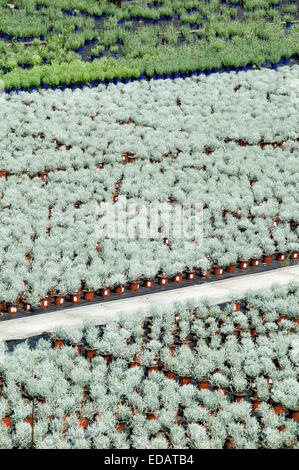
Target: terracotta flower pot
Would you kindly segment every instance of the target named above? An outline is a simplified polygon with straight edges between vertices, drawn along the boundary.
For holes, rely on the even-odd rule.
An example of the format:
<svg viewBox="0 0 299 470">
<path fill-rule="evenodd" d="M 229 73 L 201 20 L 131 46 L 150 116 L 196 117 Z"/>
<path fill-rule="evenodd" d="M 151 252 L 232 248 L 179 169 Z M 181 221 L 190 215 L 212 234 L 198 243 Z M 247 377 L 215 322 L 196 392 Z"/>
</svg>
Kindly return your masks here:
<svg viewBox="0 0 299 470">
<path fill-rule="evenodd" d="M 86 358 L 91 360 L 97 356 L 98 352 L 96 349 L 85 349 L 85 356 Z"/>
<path fill-rule="evenodd" d="M 202 271 L 201 273 L 201 277 L 205 279 L 211 278 L 210 277 L 210 271 L 209 269 L 205 271 Z"/>
<path fill-rule="evenodd" d="M 134 163 L 135 161 L 135 157 L 131 156 L 128 158 L 129 163 Z"/>
<path fill-rule="evenodd" d="M 287 318 L 287 316 L 285 315 L 281 315 L 276 321 L 277 324 L 279 324 L 283 321 L 281 320 L 286 320 Z"/>
<path fill-rule="evenodd" d="M 110 289 L 108 288 L 104 288 L 106 289 L 101 289 L 100 293 L 102 297 L 109 297 L 110 295 Z"/>
<path fill-rule="evenodd" d="M 192 378 L 187 376 L 185 377 L 180 377 L 179 380 L 180 386 L 182 386 L 190 384 L 192 379 Z"/>
<path fill-rule="evenodd" d="M 286 255 L 284 254 L 278 254 L 276 257 L 277 261 L 281 262 L 284 261 L 285 261 L 286 257 Z"/>
<path fill-rule="evenodd" d="M 186 277 L 186 279 L 191 281 L 195 280 L 196 276 L 195 272 L 187 272 Z"/>
<path fill-rule="evenodd" d="M 120 295 L 124 293 L 124 289 L 125 290 L 123 286 L 116 286 L 115 289 L 115 293 L 120 294 Z"/>
<path fill-rule="evenodd" d="M 54 339 L 53 342 L 53 348 L 56 348 L 61 349 L 62 347 L 65 343 L 65 339 Z"/>
<path fill-rule="evenodd" d="M 151 372 L 158 372 L 159 368 L 158 365 L 152 365 L 154 366 L 150 366 L 146 367 L 146 373 L 147 377 Z"/>
<path fill-rule="evenodd" d="M 26 417 L 28 418 L 24 418 L 24 421 L 30 424 L 31 428 L 33 424 L 33 420 L 32 417 Z"/>
<path fill-rule="evenodd" d="M 17 305 L 11 304 L 13 305 L 9 305 L 7 308 L 7 312 L 10 314 L 15 314 L 17 313 L 17 309 L 18 309 Z"/>
<path fill-rule="evenodd" d="M 85 429 L 87 428 L 89 423 L 89 419 L 84 417 L 79 417 L 78 421 L 79 425 Z"/>
<path fill-rule="evenodd" d="M 147 413 L 147 419 L 150 420 L 156 420 L 158 419 L 156 415 L 152 413 Z"/>
<path fill-rule="evenodd" d="M 262 401 L 258 400 L 254 400 L 252 403 L 252 408 L 255 413 L 259 408 L 262 403 Z"/>
<path fill-rule="evenodd" d="M 66 297 L 62 296 L 58 295 L 60 296 L 55 296 L 54 301 L 55 305 L 58 306 L 63 306 L 65 302 L 65 298 Z"/>
<path fill-rule="evenodd" d="M 290 256 L 291 259 L 293 260 L 297 260 L 299 256 L 299 253 L 295 251 L 296 252 L 292 252 Z"/>
<path fill-rule="evenodd" d="M 136 354 L 135 353 L 132 359 L 133 359 L 133 362 L 141 364 L 140 363 L 141 361 L 139 356 Z"/>
<path fill-rule="evenodd" d="M 107 364 L 109 364 L 111 360 L 112 356 L 111 354 L 106 354 L 100 353 L 101 357 L 104 359 Z"/>
<path fill-rule="evenodd" d="M 6 175 L 6 170 L 1 170 L 0 173 L 0 178 L 3 177 L 7 176 Z"/>
<path fill-rule="evenodd" d="M 173 282 L 177 283 L 181 283 L 182 281 L 182 274 L 177 274 L 175 275 L 174 275 L 172 279 L 173 281 Z"/>
<path fill-rule="evenodd" d="M 87 301 L 93 301 L 94 299 L 94 293 L 95 295 L 94 291 L 88 291 L 84 293 L 84 299 Z"/>
<path fill-rule="evenodd" d="M 145 280 L 144 285 L 144 287 L 149 288 L 153 288 L 154 281 L 152 280 Z"/>
<path fill-rule="evenodd" d="M 265 255 L 263 258 L 263 263 L 267 264 L 271 264 L 273 259 L 272 256 L 268 255 Z"/>
<path fill-rule="evenodd" d="M 243 270 L 247 270 L 249 265 L 249 262 L 247 261 L 241 261 L 239 264 L 239 268 Z"/>
<path fill-rule="evenodd" d="M 159 285 L 166 286 L 168 285 L 168 278 L 160 277 L 158 283 L 159 281 Z"/>
<path fill-rule="evenodd" d="M 223 274 L 224 269 L 221 267 L 215 267 L 214 270 L 214 275 L 219 276 Z"/>
<path fill-rule="evenodd" d="M 76 349 L 76 353 L 77 355 L 81 355 L 83 347 L 81 343 L 77 344 L 78 343 L 71 343 L 71 346 Z"/>
<path fill-rule="evenodd" d="M 70 299 L 73 304 L 77 304 L 80 303 L 81 299 L 81 297 L 80 293 L 74 293 L 76 294 L 72 294 L 70 297 Z"/>
<path fill-rule="evenodd" d="M 232 441 L 227 441 L 226 446 L 227 449 L 235 448 L 235 443 Z"/>
<path fill-rule="evenodd" d="M 136 362 L 132 361 L 131 363 L 130 361 L 129 368 L 139 367 L 143 367 L 142 366 L 140 362 Z"/>
<path fill-rule="evenodd" d="M 273 409 L 276 414 L 282 414 L 284 411 L 284 406 L 280 404 L 275 404 L 273 403 L 272 405 Z"/>
<path fill-rule="evenodd" d="M 231 265 L 226 267 L 226 271 L 229 273 L 234 273 L 235 271 L 235 265 Z"/>
<path fill-rule="evenodd" d="M 124 431 L 125 429 L 126 424 L 125 422 L 121 422 L 121 423 L 116 424 L 115 429 L 116 427 L 116 430 L 120 431 Z"/>
<path fill-rule="evenodd" d="M 137 291 L 139 290 L 139 286 L 140 286 L 139 282 L 132 282 L 134 283 L 130 283 L 129 288 L 129 290 L 133 291 Z"/>
<path fill-rule="evenodd" d="M 251 263 L 250 263 L 252 267 L 259 267 L 261 262 L 259 259 L 255 259 L 251 260 Z"/>
<path fill-rule="evenodd" d="M 50 299 L 48 298 L 44 298 L 46 299 L 42 299 L 40 303 L 40 307 L 43 308 L 49 308 L 50 304 Z"/>
<path fill-rule="evenodd" d="M 240 394 L 233 394 L 234 398 L 234 401 L 237 402 L 246 401 L 246 395 Z"/>
<path fill-rule="evenodd" d="M 11 418 L 9 417 L 4 417 L 6 418 L 2 418 L 2 424 L 4 425 L 8 428 L 10 428 L 11 424 Z"/>
</svg>

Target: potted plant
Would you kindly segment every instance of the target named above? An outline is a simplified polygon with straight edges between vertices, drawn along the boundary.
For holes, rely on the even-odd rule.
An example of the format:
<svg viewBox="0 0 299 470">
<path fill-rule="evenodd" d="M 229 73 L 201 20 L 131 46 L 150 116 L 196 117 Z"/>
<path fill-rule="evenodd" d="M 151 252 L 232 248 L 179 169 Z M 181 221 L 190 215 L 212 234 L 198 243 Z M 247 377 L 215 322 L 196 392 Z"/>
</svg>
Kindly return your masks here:
<svg viewBox="0 0 299 470">
<path fill-rule="evenodd" d="M 239 258 L 239 268 L 243 270 L 247 270 L 249 266 L 249 261 L 251 257 L 251 250 L 246 247 L 245 247 L 240 250 L 242 254 Z"/>
<path fill-rule="evenodd" d="M 58 279 L 57 281 L 56 288 L 56 292 L 54 295 L 54 302 L 56 306 L 63 306 L 65 303 L 65 299 L 67 292 L 67 286 L 63 279 Z"/>
<path fill-rule="evenodd" d="M 81 271 L 78 267 L 74 266 L 65 273 L 63 279 L 62 277 L 61 281 L 65 282 L 65 286 L 70 294 L 70 300 L 73 304 L 77 304 L 80 303 L 81 299 L 82 284 L 81 277 Z"/>
<path fill-rule="evenodd" d="M 138 260 L 130 260 L 127 276 L 129 281 L 129 288 L 131 291 L 135 291 L 139 290 L 140 282 L 140 281 L 139 277 L 142 271 L 142 267 Z"/>
<path fill-rule="evenodd" d="M 132 413 L 131 412 L 131 408 L 127 405 L 123 404 L 119 404 L 116 408 L 115 416 L 117 421 L 116 426 L 115 426 L 117 431 L 124 431 L 127 423 L 131 417 Z"/>
<path fill-rule="evenodd" d="M 174 355 L 174 351 L 171 351 L 170 348 L 165 346 L 161 349 L 160 356 L 162 364 L 162 371 L 165 377 L 174 381 L 176 374 L 173 369 L 173 363 L 172 365 Z"/>
<path fill-rule="evenodd" d="M 151 374 L 148 378 L 144 383 L 142 391 L 143 397 L 143 404 L 145 411 L 148 420 L 158 420 L 158 415 L 160 408 L 160 399 L 159 386 L 156 382 L 152 380 L 152 376 L 157 374 Z"/>
<path fill-rule="evenodd" d="M 252 400 L 252 407 L 254 412 L 257 412 L 259 408 L 262 403 L 267 403 L 270 397 L 269 388 L 269 386 L 266 378 L 258 375 L 252 385 L 252 389 L 253 393 L 250 397 L 251 402 Z"/>
<path fill-rule="evenodd" d="M 93 263 L 89 266 L 89 268 L 84 277 L 84 289 L 83 287 L 84 300 L 89 301 L 93 301 L 95 293 L 99 287 L 100 281 L 98 273 L 97 265 Z"/>
<path fill-rule="evenodd" d="M 120 295 L 124 294 L 125 291 L 126 277 L 124 274 L 121 274 L 115 273 L 110 279 L 111 284 L 114 288 L 115 293 Z"/>
<path fill-rule="evenodd" d="M 282 414 L 286 409 L 290 410 L 291 418 L 298 421 L 299 417 L 299 408 L 298 393 L 299 389 L 298 382 L 295 378 L 288 377 L 288 372 L 283 373 L 279 380 L 274 382 L 273 387 L 271 398 L 271 403 L 274 410 L 276 414 Z"/>
<path fill-rule="evenodd" d="M 215 261 L 213 274 L 217 276 L 219 276 L 223 274 L 224 270 L 223 266 L 226 266 L 227 262 L 227 257 L 225 253 L 223 256 L 221 252 L 216 252 L 213 256 L 213 258 Z"/>
<path fill-rule="evenodd" d="M 227 390 L 227 388 L 229 384 L 229 380 L 228 380 L 227 376 L 220 372 L 216 372 L 210 376 L 210 384 L 218 390 L 221 390 L 226 396 Z"/>
<path fill-rule="evenodd" d="M 223 255 L 223 266 L 227 267 L 225 268 L 226 272 L 231 273 L 231 274 L 235 272 L 236 262 L 236 257 L 232 251 L 228 251 L 224 254 Z"/>
<path fill-rule="evenodd" d="M 272 240 L 268 239 L 264 239 L 262 240 L 263 256 L 263 263 L 267 264 L 271 264 L 273 259 L 273 258 L 272 254 L 275 252 L 275 248 L 274 243 Z"/>
<path fill-rule="evenodd" d="M 210 277 L 210 261 L 209 259 L 205 257 L 202 257 L 198 260 L 197 265 L 200 272 L 200 276 L 205 279 L 211 278 Z"/>
<path fill-rule="evenodd" d="M 162 344 L 158 341 L 153 339 L 147 343 L 147 346 L 143 353 L 142 359 L 143 363 L 146 367 L 146 373 L 147 377 L 151 372 L 158 372 L 159 368 L 159 356 L 161 345 Z"/>
<path fill-rule="evenodd" d="M 144 287 L 149 288 L 153 288 L 154 280 L 154 278 L 158 270 L 159 264 L 158 262 L 154 261 L 149 261 L 145 263 L 143 267 L 143 274 L 145 278 L 144 285 Z"/>
</svg>

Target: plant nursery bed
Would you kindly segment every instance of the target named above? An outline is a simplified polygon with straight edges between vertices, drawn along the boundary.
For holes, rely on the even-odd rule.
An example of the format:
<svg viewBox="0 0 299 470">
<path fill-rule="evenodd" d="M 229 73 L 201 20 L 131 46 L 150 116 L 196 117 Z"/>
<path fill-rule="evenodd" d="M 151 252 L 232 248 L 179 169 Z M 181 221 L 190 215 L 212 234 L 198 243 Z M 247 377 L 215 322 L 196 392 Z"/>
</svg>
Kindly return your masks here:
<svg viewBox="0 0 299 470">
<path fill-rule="evenodd" d="M 298 446 L 298 408 L 299 392 L 297 376 L 298 362 L 298 316 L 299 284 L 293 282 L 284 287 L 276 285 L 272 289 L 247 292 L 242 304 L 246 308 L 241 311 L 234 301 L 222 306 L 189 300 L 185 303 L 175 303 L 169 308 L 151 309 L 133 318 L 115 319 L 97 327 L 88 321 L 81 329 L 57 329 L 50 336 L 10 345 L 1 357 L 0 368 L 0 448 L 23 448 L 52 449 L 60 448 L 97 449 L 294 449 Z"/>
<path fill-rule="evenodd" d="M 195 280 L 184 281 L 183 285 L 198 281 L 209 274 L 219 278 L 263 268 L 248 268 L 254 263 L 269 263 L 269 267 L 296 262 L 299 250 L 298 235 L 296 175 L 298 144 L 296 84 L 299 78 L 297 65 L 277 70 L 250 71 L 236 75 L 194 77 L 183 80 L 121 84 L 110 87 L 61 92 L 55 91 L 7 96 L 6 106 L 0 109 L 1 126 L 0 208 L 2 217 L 0 247 L 0 309 L 13 316 L 21 307 L 27 310 L 49 307 L 55 298 L 58 309 L 71 298 L 73 305 L 84 295 L 104 301 L 114 296 L 114 290 L 131 289 L 130 295 L 141 294 L 156 288 L 155 279 L 169 281 L 168 288 L 181 285 L 185 276 Z M 150 236 L 140 234 L 140 221 L 128 213 L 126 223 L 133 229 L 129 235 L 105 229 L 102 222 L 113 223 L 114 209 L 122 204 L 127 208 L 160 209 L 158 224 Z M 167 231 L 168 218 L 188 204 L 189 218 L 196 230 L 178 234 Z"/>
</svg>

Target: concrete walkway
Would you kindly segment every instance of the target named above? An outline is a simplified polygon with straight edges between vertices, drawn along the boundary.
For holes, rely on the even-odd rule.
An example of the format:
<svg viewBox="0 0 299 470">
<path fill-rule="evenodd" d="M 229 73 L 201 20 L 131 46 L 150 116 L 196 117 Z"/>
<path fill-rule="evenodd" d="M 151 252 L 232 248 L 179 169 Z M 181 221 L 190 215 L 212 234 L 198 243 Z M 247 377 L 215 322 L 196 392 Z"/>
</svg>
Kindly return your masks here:
<svg viewBox="0 0 299 470">
<path fill-rule="evenodd" d="M 128 315 L 132 314 L 138 310 L 146 310 L 152 306 L 159 306 L 172 304 L 175 301 L 184 301 L 191 298 L 197 299 L 208 298 L 212 304 L 218 304 L 226 302 L 230 300 L 232 295 L 236 295 L 241 299 L 248 290 L 253 290 L 270 288 L 272 284 L 277 283 L 283 286 L 287 284 L 291 281 L 299 281 L 299 265 L 289 267 L 230 279 L 221 280 L 202 285 L 195 285 L 169 291 L 150 294 L 108 302 L 95 304 L 88 306 L 85 305 L 64 310 L 59 310 L 33 316 L 12 320 L 4 321 L 0 323 L 0 341 L 28 338 L 34 336 L 47 332 L 51 332 L 59 325 L 66 327 L 79 327 L 85 319 L 92 319 L 98 324 L 102 324 L 108 319 L 114 317 L 119 313 Z"/>
</svg>

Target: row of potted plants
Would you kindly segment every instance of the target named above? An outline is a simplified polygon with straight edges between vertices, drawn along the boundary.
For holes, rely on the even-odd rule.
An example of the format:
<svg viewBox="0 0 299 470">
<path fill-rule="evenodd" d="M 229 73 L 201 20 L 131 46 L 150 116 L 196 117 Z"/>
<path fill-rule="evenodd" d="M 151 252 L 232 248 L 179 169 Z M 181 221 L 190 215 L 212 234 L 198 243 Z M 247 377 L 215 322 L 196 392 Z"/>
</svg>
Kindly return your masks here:
<svg viewBox="0 0 299 470">
<path fill-rule="evenodd" d="M 270 261 L 268 257 L 298 252 L 296 209 L 296 153 L 298 149 L 296 122 L 296 108 L 292 95 L 291 82 L 296 79 L 297 68 L 293 67 L 288 73 L 268 71 L 258 72 L 262 85 L 255 91 L 256 75 L 210 80 L 205 77 L 195 80 L 113 87 L 99 91 L 43 93 L 28 99 L 28 95 L 8 97 L 9 111 L 0 111 L 4 128 L 4 136 L 0 144 L 3 164 L 1 182 L 0 204 L 3 223 L 1 227 L 1 291 L 5 294 L 0 300 L 10 304 L 23 296 L 22 301 L 36 307 L 51 291 L 62 296 L 76 294 L 85 281 L 84 289 L 93 292 L 137 282 L 136 278 L 149 282 L 148 287 L 160 272 L 165 279 L 187 272 L 190 279 L 200 273 L 220 274 L 237 266 L 247 269 L 250 260 Z M 113 230 L 97 233 L 94 228 L 102 219 L 100 215 L 104 203 L 108 204 L 108 222 L 123 201 L 128 209 L 144 207 L 147 213 L 162 203 L 163 213 L 152 237 L 143 237 L 137 222 L 129 239 L 113 237 Z M 177 237 L 171 228 L 167 231 L 168 219 L 187 202 L 190 206 L 191 221 L 195 219 L 199 205 L 203 220 L 202 239 L 199 231 L 190 242 L 189 234 Z M 223 122 L 223 114 L 228 108 L 235 129 Z M 264 119 L 270 112 L 284 119 L 273 119 L 271 125 Z M 123 164 L 121 154 L 134 159 L 133 163 Z M 249 102 L 252 115 L 244 119 L 244 111 Z M 283 266 L 295 255 L 279 257 Z M 280 90 L 289 87 L 288 95 L 280 95 Z M 200 96 L 199 104 L 194 104 L 194 95 Z M 268 101 L 267 96 L 271 94 L 276 100 Z M 221 88 L 215 96 L 215 84 Z M 206 111 L 206 101 L 213 108 Z M 273 91 L 273 74 L 277 80 Z M 198 120 L 199 111 L 205 119 Z M 262 124 L 256 129 L 256 119 Z"/>
<path fill-rule="evenodd" d="M 110 297 L 112 291 L 111 287 L 105 287 L 98 291 L 85 289 L 84 284 L 75 292 L 69 295 L 63 292 L 55 293 L 55 289 L 48 293 L 46 297 L 40 301 L 39 307 L 43 309 L 49 308 L 52 305 L 62 308 L 67 300 L 74 304 L 79 304 L 83 298 L 86 301 L 97 301 L 99 296 L 103 298 Z M 189 281 L 196 281 L 198 274 L 203 279 L 217 279 L 212 276 L 220 276 L 225 273 L 235 273 L 236 265 L 231 265 L 224 268 L 218 266 L 211 270 L 197 272 L 196 269 L 187 271 L 185 274 L 179 273 L 171 277 L 171 281 L 176 284 L 182 284 L 183 278 Z M 160 273 L 156 279 L 148 279 L 142 280 L 138 278 L 127 285 L 116 285 L 113 289 L 114 293 L 120 295 L 124 294 L 127 289 L 134 292 L 139 291 L 140 287 L 144 287 L 151 290 L 156 282 L 159 286 L 168 287 L 169 278 L 166 273 Z M 14 314 L 22 310 L 30 313 L 36 309 L 28 302 L 23 299 L 23 294 L 13 303 L 0 302 L 0 311 Z M 240 261 L 238 268 L 244 270 L 248 269 L 249 265 L 253 267 L 259 267 L 261 263 L 268 264 L 272 263 L 273 256 L 266 255 L 263 260 L 255 259 L 250 261 Z M 276 255 L 276 259 L 281 262 L 286 261 L 287 257 L 293 260 L 298 260 L 298 252 L 291 252 L 289 255 L 285 254 Z"/>
</svg>

